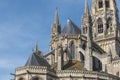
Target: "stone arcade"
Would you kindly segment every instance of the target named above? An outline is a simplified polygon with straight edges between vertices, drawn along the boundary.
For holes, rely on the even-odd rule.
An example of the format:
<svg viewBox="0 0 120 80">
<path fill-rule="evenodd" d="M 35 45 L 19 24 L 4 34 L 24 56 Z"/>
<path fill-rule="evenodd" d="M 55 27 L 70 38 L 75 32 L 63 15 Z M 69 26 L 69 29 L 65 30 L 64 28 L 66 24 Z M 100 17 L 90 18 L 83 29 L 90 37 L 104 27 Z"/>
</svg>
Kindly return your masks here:
<svg viewBox="0 0 120 80">
<path fill-rule="evenodd" d="M 91 11 L 89 11 L 88 6 L 87 0 L 85 2 L 85 6 L 84 13 L 82 17 L 82 25 L 80 30 L 69 18 L 68 20 L 62 31 L 59 21 L 58 14 L 58 10 L 56 10 L 54 20 L 51 31 L 50 51 L 49 53 L 45 55 L 40 51 L 38 50 L 38 46 L 36 45 L 33 52 L 28 59 L 25 65 L 25 66 L 16 69 L 15 78 L 15 80 L 120 80 L 120 25 L 119 20 L 118 11 L 115 0 L 92 0 L 92 4 Z"/>
</svg>

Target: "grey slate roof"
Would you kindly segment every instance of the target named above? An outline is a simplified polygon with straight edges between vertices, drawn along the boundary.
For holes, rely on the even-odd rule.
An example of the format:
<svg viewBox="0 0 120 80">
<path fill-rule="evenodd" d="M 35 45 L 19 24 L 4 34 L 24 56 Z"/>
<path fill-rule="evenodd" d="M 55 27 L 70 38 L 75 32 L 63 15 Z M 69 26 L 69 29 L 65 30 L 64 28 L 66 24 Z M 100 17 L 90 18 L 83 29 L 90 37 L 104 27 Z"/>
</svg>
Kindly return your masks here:
<svg viewBox="0 0 120 80">
<path fill-rule="evenodd" d="M 46 61 L 42 55 L 42 52 L 39 51 L 38 53 L 32 53 L 29 57 L 25 65 L 26 66 L 43 66 L 50 67 L 49 62 L 48 64 L 47 59 Z"/>
<path fill-rule="evenodd" d="M 68 18 L 67 23 L 62 31 L 61 35 L 62 34 L 80 34 L 81 32 L 79 28 L 69 19 Z"/>
</svg>

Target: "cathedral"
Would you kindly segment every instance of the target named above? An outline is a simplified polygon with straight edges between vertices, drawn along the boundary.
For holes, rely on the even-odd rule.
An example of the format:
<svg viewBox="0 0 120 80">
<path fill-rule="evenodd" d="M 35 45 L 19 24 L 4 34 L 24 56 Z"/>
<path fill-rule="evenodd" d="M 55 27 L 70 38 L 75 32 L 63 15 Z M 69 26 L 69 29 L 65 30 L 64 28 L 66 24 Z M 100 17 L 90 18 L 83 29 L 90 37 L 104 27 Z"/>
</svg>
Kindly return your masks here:
<svg viewBox="0 0 120 80">
<path fill-rule="evenodd" d="M 120 27 L 118 11 L 115 0 L 92 0 L 91 11 L 89 11 L 88 3 L 87 0 L 85 0 L 85 5 L 83 14 L 82 19 L 81 18 L 82 22 L 81 28 L 77 27 L 77 25 L 73 23 L 72 19 L 68 19 L 66 24 L 62 30 L 59 22 L 58 11 L 56 8 L 54 19 L 54 21 L 51 28 L 50 51 L 46 54 L 42 53 L 42 51 L 38 50 L 38 45 L 36 45 L 32 53 L 29 57 L 26 63 L 23 67 L 16 68 L 15 75 L 15 80 L 120 80 Z"/>
</svg>

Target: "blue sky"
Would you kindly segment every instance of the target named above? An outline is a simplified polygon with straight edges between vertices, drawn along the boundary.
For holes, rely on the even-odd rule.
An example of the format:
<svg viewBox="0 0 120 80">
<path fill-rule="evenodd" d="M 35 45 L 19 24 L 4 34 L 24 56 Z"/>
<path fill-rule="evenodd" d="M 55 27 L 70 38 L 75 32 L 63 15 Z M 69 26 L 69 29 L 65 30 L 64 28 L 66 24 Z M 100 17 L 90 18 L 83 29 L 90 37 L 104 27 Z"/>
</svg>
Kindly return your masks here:
<svg viewBox="0 0 120 80">
<path fill-rule="evenodd" d="M 50 34 L 51 26 L 53 22 L 55 10 L 58 6 L 60 23 L 62 27 L 67 23 L 66 22 L 67 18 L 71 18 L 74 23 L 80 27 L 81 23 L 81 17 L 83 13 L 84 4 L 84 0 L 0 0 L 0 80 L 9 80 L 13 77 L 10 74 L 10 73 L 14 73 L 16 67 L 19 67 L 24 65 L 27 60 L 28 56 L 32 53 L 32 50 L 37 41 L 39 48 L 39 49 L 45 53 L 49 52 L 49 48 Z M 89 5 L 90 7 L 91 0 L 87 0 L 89 1 Z M 118 2 L 116 3 L 120 3 L 120 1 L 119 0 L 115 0 Z M 118 6 L 118 7 L 120 11 L 120 6 Z"/>
</svg>

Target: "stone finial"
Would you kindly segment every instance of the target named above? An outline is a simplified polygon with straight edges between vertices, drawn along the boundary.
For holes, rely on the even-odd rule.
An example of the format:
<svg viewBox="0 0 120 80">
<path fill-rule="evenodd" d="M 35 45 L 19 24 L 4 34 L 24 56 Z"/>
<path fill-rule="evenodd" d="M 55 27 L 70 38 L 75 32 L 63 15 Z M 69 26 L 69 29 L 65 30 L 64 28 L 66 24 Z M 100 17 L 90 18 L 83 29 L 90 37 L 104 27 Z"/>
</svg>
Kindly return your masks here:
<svg viewBox="0 0 120 80">
<path fill-rule="evenodd" d="M 89 1 L 85 0 L 85 3 L 84 14 L 90 15 L 89 14 L 88 2 Z"/>
</svg>

